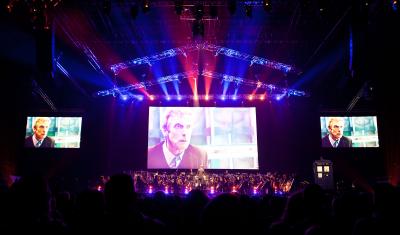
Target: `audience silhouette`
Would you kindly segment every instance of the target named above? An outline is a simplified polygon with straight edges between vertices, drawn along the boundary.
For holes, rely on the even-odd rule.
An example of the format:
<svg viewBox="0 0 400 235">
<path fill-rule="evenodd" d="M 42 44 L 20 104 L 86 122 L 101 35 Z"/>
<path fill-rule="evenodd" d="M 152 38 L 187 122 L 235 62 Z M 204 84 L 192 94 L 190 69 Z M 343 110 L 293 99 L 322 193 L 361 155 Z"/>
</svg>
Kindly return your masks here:
<svg viewBox="0 0 400 235">
<path fill-rule="evenodd" d="M 286 234 L 347 234 L 351 235 L 372 234 L 399 234 L 397 211 L 399 211 L 399 188 L 386 183 L 380 183 L 371 187 L 372 191 L 366 191 L 356 187 L 336 192 L 326 191 L 316 184 L 309 184 L 287 195 L 250 196 L 237 193 L 222 193 L 218 195 L 212 195 L 203 190 L 197 189 L 190 191 L 188 195 L 168 194 L 160 190 L 152 194 L 139 194 L 135 192 L 132 176 L 127 174 L 117 174 L 110 177 L 103 190 L 98 188 L 90 188 L 80 191 L 68 191 L 61 187 L 50 187 L 46 178 L 38 176 L 24 176 L 17 180 L 10 186 L 3 184 L 0 193 L 0 230 L 6 234 L 16 234 L 26 232 L 52 234 L 106 233 L 133 233 L 141 231 L 152 233 L 181 233 L 189 231 L 204 232 Z"/>
</svg>

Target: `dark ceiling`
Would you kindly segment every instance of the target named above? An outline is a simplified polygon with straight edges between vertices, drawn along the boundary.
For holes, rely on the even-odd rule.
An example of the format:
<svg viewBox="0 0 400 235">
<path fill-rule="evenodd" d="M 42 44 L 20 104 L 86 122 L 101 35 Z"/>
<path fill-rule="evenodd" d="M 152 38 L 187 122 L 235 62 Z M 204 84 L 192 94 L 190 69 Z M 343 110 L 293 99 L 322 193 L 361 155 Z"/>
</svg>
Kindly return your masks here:
<svg viewBox="0 0 400 235">
<path fill-rule="evenodd" d="M 375 72 L 369 65 L 381 48 L 373 44 L 381 41 L 379 32 L 387 32 L 379 28 L 388 15 L 397 14 L 391 7 L 391 1 L 366 0 L 270 0 L 270 7 L 264 7 L 265 1 L 189 1 L 155 0 L 143 1 L 126 0 L 54 1 L 46 0 L 39 2 L 29 1 L 7 1 L 2 2 L 1 26 L 3 35 L 1 59 L 14 66 L 31 67 L 35 74 L 32 78 L 42 85 L 44 91 L 58 106 L 79 104 L 77 97 L 85 97 L 92 100 L 104 98 L 93 96 L 98 91 L 119 87 L 124 87 L 141 82 L 150 82 L 162 77 L 192 70 L 206 70 L 275 86 L 307 92 L 311 97 L 292 97 L 292 99 L 312 99 L 322 107 L 348 109 L 355 102 L 370 104 L 375 82 L 370 76 Z M 110 69 L 111 65 L 142 57 L 156 56 L 167 50 L 197 44 L 216 46 L 268 60 L 294 66 L 295 70 L 287 73 L 276 69 L 220 54 L 216 56 L 215 51 L 195 50 L 183 55 L 178 55 L 126 68 L 116 76 Z M 212 81 L 211 85 L 206 82 L 206 78 L 198 76 L 198 94 L 222 94 L 224 87 L 222 81 Z M 177 90 L 172 83 L 153 85 L 145 90 L 129 90 L 133 94 L 176 94 Z M 239 94 L 263 94 L 268 91 L 243 84 L 237 84 L 226 87 L 226 94 L 233 94 L 238 87 Z M 178 89 L 180 94 L 191 94 L 193 85 L 187 81 L 181 81 Z M 49 78 L 54 83 L 52 91 L 45 85 Z M 52 69 L 55 73 L 50 78 L 42 73 Z M 59 66 L 50 66 L 53 57 Z M 177 9 L 179 1 L 182 5 L 179 16 Z M 147 1 L 150 7 L 143 7 Z M 343 98 L 337 99 L 337 93 Z M 52 31 L 54 36 L 52 45 Z"/>
</svg>

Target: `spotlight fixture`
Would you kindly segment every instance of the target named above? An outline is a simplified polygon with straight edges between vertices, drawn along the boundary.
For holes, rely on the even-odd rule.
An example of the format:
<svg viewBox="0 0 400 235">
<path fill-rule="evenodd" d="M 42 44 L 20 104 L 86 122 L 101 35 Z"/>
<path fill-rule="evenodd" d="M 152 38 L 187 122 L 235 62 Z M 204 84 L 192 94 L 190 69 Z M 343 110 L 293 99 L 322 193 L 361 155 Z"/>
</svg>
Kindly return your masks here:
<svg viewBox="0 0 400 235">
<path fill-rule="evenodd" d="M 143 0 L 142 5 L 142 9 L 143 13 L 147 13 L 150 9 L 150 5 L 149 0 Z"/>
<path fill-rule="evenodd" d="M 215 56 L 222 55 L 233 58 L 249 62 L 250 66 L 257 64 L 283 72 L 285 74 L 290 73 L 294 73 L 301 74 L 301 71 L 298 70 L 293 66 L 264 58 L 248 54 L 229 48 L 214 45 L 206 42 L 198 43 L 188 45 L 181 47 L 169 49 L 153 55 L 136 58 L 131 59 L 126 61 L 110 65 L 110 69 L 117 75 L 123 70 L 131 67 L 146 64 L 151 65 L 156 62 L 162 60 L 180 55 L 187 57 L 187 53 L 196 50 L 204 50 L 212 52 Z M 177 79 L 174 77 L 167 77 L 164 79 Z"/>
<path fill-rule="evenodd" d="M 318 1 L 318 8 L 319 12 L 324 12 L 326 11 L 328 6 L 328 2 L 325 0 L 321 1 Z"/>
<path fill-rule="evenodd" d="M 399 0 L 392 0 L 392 3 L 391 3 L 393 11 L 396 12 L 398 11 L 399 7 Z"/>
<path fill-rule="evenodd" d="M 10 14 L 14 14 L 19 17 L 23 21 L 28 21 L 32 26 L 32 30 L 43 30 L 45 31 L 50 30 L 54 16 L 52 10 L 55 7 L 60 4 L 61 0 L 43 0 L 39 1 L 29 0 L 3 0 L 0 4 L 0 9 L 1 7 L 0 14 L 2 15 L 4 11 Z"/>
</svg>

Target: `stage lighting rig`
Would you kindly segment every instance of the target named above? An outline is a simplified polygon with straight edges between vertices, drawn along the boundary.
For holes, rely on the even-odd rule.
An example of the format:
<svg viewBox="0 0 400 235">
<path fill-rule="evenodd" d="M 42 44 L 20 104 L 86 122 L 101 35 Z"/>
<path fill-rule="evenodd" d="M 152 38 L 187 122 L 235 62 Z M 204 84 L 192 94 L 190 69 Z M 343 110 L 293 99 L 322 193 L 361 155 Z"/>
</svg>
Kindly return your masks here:
<svg viewBox="0 0 400 235">
<path fill-rule="evenodd" d="M 175 9 L 176 13 L 180 16 L 180 20 L 185 21 L 200 21 L 198 20 L 207 21 L 214 21 L 218 20 L 218 6 L 222 6 L 220 5 L 224 3 L 219 2 L 221 1 L 216 1 L 209 4 L 208 5 L 208 12 L 205 8 L 205 5 L 202 3 L 197 3 L 193 5 L 191 4 L 182 4 L 178 2 L 180 1 L 175 1 Z"/>
<path fill-rule="evenodd" d="M 243 78 L 230 75 L 217 73 L 209 70 L 204 70 L 200 72 L 193 69 L 192 71 L 174 74 L 158 78 L 158 79 L 150 81 L 146 81 L 133 84 L 123 87 L 114 87 L 114 88 L 102 91 L 98 91 L 94 96 L 103 96 L 114 95 L 124 93 L 128 91 L 139 89 L 145 89 L 151 86 L 162 84 L 175 81 L 181 81 L 184 79 L 192 78 L 196 78 L 200 75 L 211 78 L 219 80 L 226 82 L 233 82 L 238 85 L 240 84 L 251 87 L 265 89 L 269 95 L 279 95 L 280 97 L 287 96 L 309 97 L 309 94 L 303 91 L 287 88 L 279 87 L 275 85 L 253 80 Z"/>
<path fill-rule="evenodd" d="M 150 11 L 150 4 L 149 0 L 143 0 L 142 5 L 142 9 L 143 13 L 148 13 L 146 12 Z"/>
<path fill-rule="evenodd" d="M 176 56 L 180 55 L 184 55 L 186 57 L 187 53 L 196 50 L 204 50 L 214 52 L 215 56 L 222 55 L 233 58 L 249 62 L 250 66 L 257 64 L 267 67 L 272 69 L 279 70 L 286 74 L 289 73 L 298 73 L 294 66 L 293 66 L 275 61 L 260 57 L 251 55 L 232 49 L 215 45 L 209 43 L 203 42 L 205 43 L 196 43 L 181 47 L 177 48 L 170 49 L 154 55 L 142 57 L 111 65 L 110 68 L 116 76 L 120 71 L 131 67 L 143 64 L 151 64 L 157 61 Z"/>
<path fill-rule="evenodd" d="M 263 6 L 264 10 L 268 12 L 271 11 L 272 7 L 271 4 L 271 0 L 263 0 Z"/>
<path fill-rule="evenodd" d="M 94 96 L 100 97 L 98 96 L 106 96 L 111 95 L 115 96 L 122 93 L 126 93 L 128 91 L 140 89 L 145 89 L 151 86 L 162 84 L 175 81 L 180 81 L 184 79 L 186 79 L 190 77 L 197 77 L 199 72 L 195 71 L 188 71 L 190 72 L 179 73 L 162 77 L 159 78 L 155 80 L 147 81 L 136 83 L 123 87 L 116 87 L 106 90 L 95 92 Z"/>
<path fill-rule="evenodd" d="M 23 1 L 15 0 L 10 0 L 6 6 L 6 8 L 9 13 L 14 15 L 21 20 L 29 20 L 34 30 L 50 30 L 52 22 L 53 14 L 51 10 L 59 5 L 63 1 L 59 0 L 40 0 L 42 1 L 28 0 Z"/>
</svg>

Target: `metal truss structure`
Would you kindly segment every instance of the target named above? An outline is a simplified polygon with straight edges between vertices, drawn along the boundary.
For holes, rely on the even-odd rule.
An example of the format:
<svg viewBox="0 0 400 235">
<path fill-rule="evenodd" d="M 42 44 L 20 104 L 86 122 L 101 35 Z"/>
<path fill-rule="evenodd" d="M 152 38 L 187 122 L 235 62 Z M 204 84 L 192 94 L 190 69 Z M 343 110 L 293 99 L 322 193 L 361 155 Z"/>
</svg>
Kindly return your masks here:
<svg viewBox="0 0 400 235">
<path fill-rule="evenodd" d="M 195 71 L 188 71 L 190 72 L 179 73 L 162 77 L 159 78 L 155 80 L 150 81 L 146 81 L 133 84 L 123 87 L 115 87 L 111 89 L 100 91 L 99 91 L 94 95 L 97 96 L 106 96 L 111 95 L 115 96 L 118 94 L 123 94 L 129 91 L 140 89 L 145 89 L 151 86 L 162 84 L 174 81 L 180 81 L 189 77 L 193 77 L 198 75 L 199 74 Z"/>
<path fill-rule="evenodd" d="M 238 85 L 244 85 L 256 88 L 266 89 L 267 94 L 278 94 L 282 96 L 293 96 L 306 97 L 310 96 L 306 92 L 298 90 L 287 88 L 279 87 L 272 84 L 262 83 L 264 82 L 246 79 L 225 74 L 222 74 L 207 70 L 199 71 L 192 70 L 192 71 L 180 73 L 175 74 L 162 77 L 155 80 L 136 83 L 128 86 L 122 87 L 116 87 L 107 90 L 99 91 L 94 96 L 106 96 L 110 95 L 117 96 L 115 95 L 125 94 L 130 91 L 140 89 L 145 89 L 151 86 L 176 81 L 180 82 L 181 80 L 191 78 L 196 78 L 200 75 L 227 82 L 232 82 Z M 238 95 L 234 96 L 239 98 L 242 96 Z"/>
<path fill-rule="evenodd" d="M 264 66 L 273 69 L 281 71 L 284 73 L 292 73 L 296 72 L 295 67 L 290 65 L 271 60 L 256 56 L 248 54 L 232 49 L 224 47 L 218 46 L 209 43 L 203 42 L 205 43 L 195 43 L 180 47 L 166 50 L 158 54 L 133 59 L 123 62 L 111 65 L 110 64 L 110 69 L 113 71 L 114 75 L 118 75 L 122 70 L 132 67 L 140 65 L 145 64 L 151 65 L 156 62 L 164 59 L 182 55 L 186 57 L 188 53 L 197 50 L 202 50 L 209 51 L 215 53 L 215 56 L 222 55 L 233 58 L 241 60 L 248 62 L 250 66 L 256 64 Z"/>
<path fill-rule="evenodd" d="M 292 96 L 297 96 L 301 97 L 302 96 L 306 97 L 310 96 L 306 92 L 298 90 L 288 88 L 284 88 L 276 86 L 272 84 L 269 84 L 258 81 L 247 79 L 242 78 L 229 75 L 223 74 L 218 73 L 207 70 L 203 70 L 202 75 L 206 77 L 214 78 L 222 80 L 226 82 L 233 82 L 239 85 L 244 85 L 255 88 L 259 88 L 264 89 L 269 93 L 278 93 L 283 95 Z"/>
<path fill-rule="evenodd" d="M 232 49 L 215 45 L 205 42 L 197 42 L 188 45 L 166 50 L 160 53 L 148 56 L 136 58 L 115 64 L 109 66 L 116 77 L 122 71 L 129 68 L 145 64 L 150 66 L 159 61 L 181 55 L 187 57 L 188 53 L 202 50 L 214 53 L 215 56 L 223 55 L 232 58 L 248 62 L 250 66 L 256 64 L 280 71 L 286 74 L 297 72 L 294 66 L 282 63 L 264 58 L 248 54 Z M 129 96 L 134 95 L 128 91 L 140 89 L 146 89 L 151 86 L 162 84 L 169 82 L 176 81 L 180 82 L 181 80 L 191 78 L 196 78 L 200 75 L 206 77 L 220 80 L 226 82 L 232 82 L 238 85 L 243 85 L 261 89 L 265 89 L 267 95 L 291 96 L 305 97 L 309 96 L 306 92 L 285 87 L 280 87 L 262 82 L 219 73 L 204 69 L 200 71 L 194 70 L 161 77 L 154 80 L 141 82 L 122 87 L 115 87 L 107 90 L 99 91 L 94 95 L 98 97 L 112 95 L 114 96 L 121 95 Z M 162 98 L 168 99 L 182 99 L 183 97 L 193 99 L 202 98 L 199 96 L 192 97 L 181 95 L 176 96 L 178 97 L 168 96 Z M 236 95 L 232 97 L 222 95 L 228 99 L 244 98 L 250 95 Z M 159 98 L 158 95 L 153 95 L 149 98 Z M 213 96 L 207 96 L 207 98 L 213 98 Z"/>
</svg>

